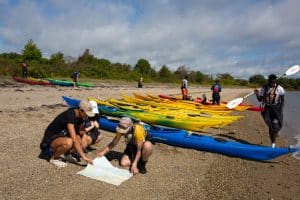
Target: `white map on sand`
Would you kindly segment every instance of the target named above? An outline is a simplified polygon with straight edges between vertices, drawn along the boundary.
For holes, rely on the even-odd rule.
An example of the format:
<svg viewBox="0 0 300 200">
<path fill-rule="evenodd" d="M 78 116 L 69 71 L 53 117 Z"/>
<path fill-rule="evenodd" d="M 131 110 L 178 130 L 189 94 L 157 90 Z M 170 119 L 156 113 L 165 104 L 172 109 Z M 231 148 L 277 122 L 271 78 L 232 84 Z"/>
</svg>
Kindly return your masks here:
<svg viewBox="0 0 300 200">
<path fill-rule="evenodd" d="M 86 168 L 81 171 L 80 171 L 76 174 L 78 174 L 94 179 L 109 183 L 118 186 L 123 182 L 127 180 L 134 175 L 127 170 L 126 170 L 115 167 L 103 156 L 104 157 L 94 159 L 93 161 L 93 165 L 88 164 Z"/>
</svg>

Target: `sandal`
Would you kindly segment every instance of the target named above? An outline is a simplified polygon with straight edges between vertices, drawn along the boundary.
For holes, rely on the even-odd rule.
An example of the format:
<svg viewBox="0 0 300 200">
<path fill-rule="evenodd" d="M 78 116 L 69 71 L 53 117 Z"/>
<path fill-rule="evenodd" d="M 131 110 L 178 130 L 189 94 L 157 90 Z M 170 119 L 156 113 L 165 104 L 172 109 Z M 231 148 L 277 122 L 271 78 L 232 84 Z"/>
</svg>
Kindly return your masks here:
<svg viewBox="0 0 300 200">
<path fill-rule="evenodd" d="M 65 167 L 68 165 L 66 163 L 58 159 L 51 159 L 48 161 L 58 167 L 63 168 L 61 167 Z"/>
</svg>

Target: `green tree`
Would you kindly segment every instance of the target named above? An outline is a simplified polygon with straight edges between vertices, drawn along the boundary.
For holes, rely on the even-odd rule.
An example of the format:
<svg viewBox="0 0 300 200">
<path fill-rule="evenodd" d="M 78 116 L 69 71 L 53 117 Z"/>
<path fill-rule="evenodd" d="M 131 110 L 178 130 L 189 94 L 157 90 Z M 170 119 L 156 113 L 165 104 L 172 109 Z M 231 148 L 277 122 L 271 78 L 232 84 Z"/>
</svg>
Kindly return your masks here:
<svg viewBox="0 0 300 200">
<path fill-rule="evenodd" d="M 233 85 L 234 83 L 235 82 L 233 77 L 228 73 L 222 73 L 224 74 L 219 74 L 218 73 L 217 78 L 222 84 L 229 85 Z"/>
<path fill-rule="evenodd" d="M 195 74 L 195 81 L 198 83 L 203 83 L 205 77 L 203 73 L 199 71 L 198 70 Z"/>
<path fill-rule="evenodd" d="M 254 75 L 249 78 L 249 83 L 256 85 L 262 85 L 266 83 L 266 81 L 263 75 L 257 74 L 258 75 Z"/>
<path fill-rule="evenodd" d="M 78 62 L 88 64 L 94 64 L 92 63 L 96 64 L 97 63 L 97 59 L 90 53 L 89 49 L 86 49 L 84 53 L 83 52 L 82 56 L 79 56 L 78 61 Z"/>
<path fill-rule="evenodd" d="M 23 59 L 27 60 L 31 61 L 29 60 L 34 60 L 39 62 L 41 60 L 42 56 L 41 50 L 39 49 L 38 48 L 31 38 L 26 45 L 25 45 L 23 50 L 22 53 Z"/>
<path fill-rule="evenodd" d="M 162 66 L 158 73 L 159 77 L 162 78 L 170 78 L 172 74 L 168 67 L 165 65 L 163 66 Z"/>
<path fill-rule="evenodd" d="M 141 76 L 144 76 L 151 75 L 151 74 L 153 70 L 151 67 L 151 66 L 148 61 L 144 59 L 142 59 L 138 60 L 138 61 L 134 67 L 134 71 L 135 71 L 141 74 Z"/>
<path fill-rule="evenodd" d="M 50 56 L 50 60 L 49 60 L 51 64 L 60 65 L 61 65 L 65 64 L 64 55 L 64 54 L 60 52 L 56 52 L 58 53 L 55 53 Z"/>
<path fill-rule="evenodd" d="M 180 79 L 187 75 L 188 75 L 188 71 L 186 66 L 184 65 L 177 68 L 177 70 L 173 73 L 178 77 L 176 78 L 180 78 Z"/>
</svg>

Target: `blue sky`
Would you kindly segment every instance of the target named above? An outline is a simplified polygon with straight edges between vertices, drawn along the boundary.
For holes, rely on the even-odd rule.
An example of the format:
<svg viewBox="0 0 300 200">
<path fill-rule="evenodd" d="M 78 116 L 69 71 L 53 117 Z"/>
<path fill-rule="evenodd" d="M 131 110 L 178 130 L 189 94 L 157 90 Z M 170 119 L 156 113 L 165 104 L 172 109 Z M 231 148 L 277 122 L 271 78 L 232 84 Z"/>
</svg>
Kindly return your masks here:
<svg viewBox="0 0 300 200">
<path fill-rule="evenodd" d="M 147 59 L 157 71 L 165 64 L 172 70 L 184 65 L 190 70 L 199 71 L 207 74 L 230 73 L 236 78 L 247 78 L 252 75 L 257 74 L 267 75 L 271 73 L 282 74 L 290 66 L 300 63 L 300 0 L 266 0 L 262 1 L 246 0 L 241 1 L 233 0 L 142 0 L 42 0 L 0 0 L 0 53 L 7 52 L 14 52 L 21 53 L 28 40 L 32 39 L 42 51 L 44 57 L 48 57 L 52 54 L 60 51 L 66 56 L 78 57 L 87 49 L 98 58 L 106 58 L 113 62 L 127 63 L 133 65 L 141 58 Z"/>
</svg>

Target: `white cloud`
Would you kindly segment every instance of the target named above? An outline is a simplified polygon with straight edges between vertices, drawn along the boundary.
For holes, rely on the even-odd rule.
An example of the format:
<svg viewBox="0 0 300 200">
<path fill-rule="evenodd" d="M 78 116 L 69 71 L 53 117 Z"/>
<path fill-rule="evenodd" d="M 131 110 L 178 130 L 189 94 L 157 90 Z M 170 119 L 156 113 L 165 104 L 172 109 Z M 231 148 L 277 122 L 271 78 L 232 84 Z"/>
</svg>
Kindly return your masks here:
<svg viewBox="0 0 300 200">
<path fill-rule="evenodd" d="M 125 3 L 121 1 L 60 1 L 56 0 L 48 1 L 21 1 L 13 6 L 2 0 L 0 4 L 4 5 L 0 10 L 0 39 L 1 51 L 8 52 L 21 52 L 28 39 L 33 39 L 45 56 L 61 51 L 66 55 L 77 56 L 81 54 L 88 48 L 92 54 L 100 58 L 106 58 L 114 62 L 128 63 L 133 65 L 141 58 L 146 58 L 157 70 L 164 64 L 174 70 L 181 65 L 185 65 L 191 70 L 199 70 L 205 73 L 213 74 L 220 73 L 233 73 L 240 77 L 258 73 L 268 74 L 273 69 L 280 71 L 282 66 L 292 64 L 300 61 L 299 51 L 300 43 L 299 37 L 300 33 L 300 24 L 298 10 L 300 3 L 296 0 L 274 1 L 246 1 L 234 2 L 229 0 L 219 1 L 201 1 L 195 0 L 179 1 L 132 1 Z"/>
</svg>

